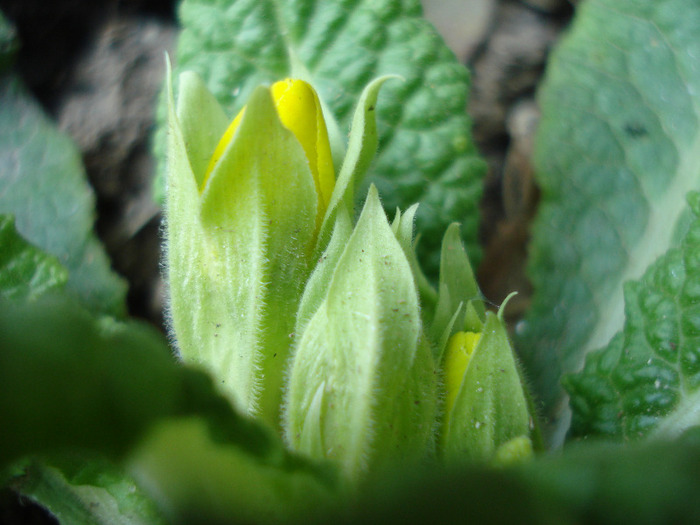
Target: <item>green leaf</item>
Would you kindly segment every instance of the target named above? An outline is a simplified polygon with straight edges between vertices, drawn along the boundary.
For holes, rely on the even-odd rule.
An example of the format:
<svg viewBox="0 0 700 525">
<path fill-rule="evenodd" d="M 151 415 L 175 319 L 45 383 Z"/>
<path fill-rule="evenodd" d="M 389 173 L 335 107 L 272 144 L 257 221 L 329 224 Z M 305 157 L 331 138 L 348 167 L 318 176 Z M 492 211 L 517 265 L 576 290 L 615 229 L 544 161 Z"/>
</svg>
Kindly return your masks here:
<svg viewBox="0 0 700 525">
<path fill-rule="evenodd" d="M 54 289 L 59 289 L 64 286 L 68 278 L 68 273 L 55 256 L 49 255 L 28 243 L 16 232 L 13 216 L 0 214 L 0 297 L 11 298 L 32 298 Z"/>
<path fill-rule="evenodd" d="M 92 230 L 94 219 L 94 197 L 87 183 L 78 151 L 69 138 L 58 131 L 39 107 L 27 94 L 19 81 L 14 76 L 0 76 L 0 201 L 0 213 L 9 213 L 15 216 L 17 230 L 27 241 L 55 257 L 70 272 L 66 288 L 77 296 L 87 306 L 95 311 L 120 315 L 124 315 L 126 284 L 111 271 L 109 260 Z"/>
<path fill-rule="evenodd" d="M 461 222 L 470 254 L 477 254 L 476 232 L 481 184 L 486 165 L 477 157 L 470 133 L 470 122 L 465 112 L 469 78 L 466 69 L 459 64 L 431 26 L 422 18 L 419 0 L 354 0 L 349 2 L 318 0 L 297 0 L 282 2 L 271 0 L 186 0 L 180 6 L 180 18 L 183 28 L 178 45 L 177 66 L 179 71 L 192 70 L 200 74 L 210 89 L 231 115 L 239 110 L 257 85 L 270 83 L 286 76 L 297 76 L 311 82 L 338 123 L 329 123 L 329 132 L 336 128 L 336 143 L 342 144 L 350 126 L 353 108 L 364 86 L 373 78 L 388 74 L 398 74 L 406 80 L 384 89 L 378 104 L 379 152 L 368 179 L 379 187 L 387 210 L 405 208 L 419 200 L 418 230 L 425 233 L 423 251 L 432 273 L 437 273 L 440 237 L 447 225 L 455 221 Z M 161 143 L 165 129 L 161 124 Z"/>
<path fill-rule="evenodd" d="M 535 290 L 531 311 L 518 330 L 521 352 L 536 393 L 544 405 L 544 414 L 549 420 L 548 432 L 553 443 L 560 442 L 568 426 L 570 413 L 559 380 L 562 374 L 580 370 L 586 353 L 607 344 L 624 323 L 623 282 L 639 278 L 655 259 L 677 244 L 689 214 L 683 212 L 688 191 L 700 188 L 700 71 L 697 65 L 700 51 L 697 29 L 700 25 L 700 5 L 694 0 L 660 0 L 652 3 L 629 0 L 590 0 L 582 4 L 571 30 L 553 55 L 539 97 L 543 112 L 537 139 L 535 162 L 543 197 L 534 229 L 529 270 Z"/>
<path fill-rule="evenodd" d="M 98 454 L 113 460 L 122 460 L 148 493 L 175 519 L 180 511 L 221 520 L 221 504 L 229 515 L 274 515 L 283 518 L 290 500 L 309 511 L 316 502 L 296 498 L 299 483 L 312 493 L 330 495 L 337 482 L 333 471 L 287 452 L 281 441 L 266 428 L 237 414 L 204 373 L 175 363 L 161 334 L 136 322 L 118 323 L 108 319 L 98 320 L 64 298 L 44 296 L 30 303 L 0 300 L 0 428 L 12 430 L 0 433 L 0 475 L 15 471 L 7 468 L 25 456 L 61 458 L 85 455 L 88 460 Z M 232 503 L 246 505 L 246 495 L 255 489 L 272 496 L 266 501 L 252 500 L 242 509 Z M 204 456 L 210 466 L 219 463 L 221 471 L 208 476 L 200 468 L 199 456 Z M 206 506 L 207 494 L 223 495 L 215 509 Z M 168 478 L 174 468 L 182 475 L 177 481 Z M 67 474 L 68 482 L 75 484 L 74 474 Z M 253 476 L 260 484 L 247 486 Z M 228 482 L 219 487 L 222 476 Z"/>
<path fill-rule="evenodd" d="M 129 465 L 137 480 L 159 498 L 170 522 L 187 524 L 196 523 L 304 523 L 331 506 L 340 494 L 337 473 L 330 465 L 314 463 L 305 458 L 293 456 L 284 449 L 281 441 L 275 440 L 269 450 L 269 457 L 263 461 L 241 448 L 219 440 L 209 431 L 205 422 L 194 417 L 172 421 L 166 421 L 156 427 L 130 457 Z"/>
<path fill-rule="evenodd" d="M 60 523 L 92 525 L 158 525 L 167 523 L 153 501 L 119 468 L 103 460 L 81 460 L 71 468 L 61 470 L 43 465 L 35 461 L 22 468 L 21 473 L 9 483 L 12 489 L 46 507 Z"/>
<path fill-rule="evenodd" d="M 680 247 L 670 250 L 650 267 L 639 281 L 627 283 L 625 287 L 625 310 L 627 316 L 623 333 L 616 336 L 608 346 L 587 356 L 585 367 L 580 373 L 565 378 L 565 385 L 570 394 L 573 417 L 571 432 L 575 436 L 598 434 L 618 439 L 631 440 L 646 436 L 655 437 L 674 437 L 690 427 L 700 425 L 700 298 L 700 220 L 696 217 Z M 700 213 L 698 194 L 694 194 L 695 212 Z"/>
</svg>

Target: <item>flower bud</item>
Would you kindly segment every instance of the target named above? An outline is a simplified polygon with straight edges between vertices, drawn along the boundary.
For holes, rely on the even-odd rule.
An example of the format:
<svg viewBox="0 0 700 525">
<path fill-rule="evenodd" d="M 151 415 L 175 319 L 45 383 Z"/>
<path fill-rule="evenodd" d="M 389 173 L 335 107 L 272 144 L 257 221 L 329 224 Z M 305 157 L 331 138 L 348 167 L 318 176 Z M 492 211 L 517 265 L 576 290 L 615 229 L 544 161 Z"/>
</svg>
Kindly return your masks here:
<svg viewBox="0 0 700 525">
<path fill-rule="evenodd" d="M 269 88 L 257 87 L 245 107 L 227 128 L 222 109 L 197 76 L 191 73 L 181 76 L 177 111 L 170 93 L 166 215 L 167 219 L 167 256 L 171 323 L 182 359 L 205 366 L 238 408 L 278 426 L 283 374 L 293 337 L 296 312 L 304 286 L 313 265 L 312 252 L 333 184 L 333 173 L 328 139 L 317 95 L 306 82 L 288 80 Z"/>
<path fill-rule="evenodd" d="M 507 335 L 503 321 L 498 315 L 488 312 L 481 332 L 457 332 L 450 339 L 443 359 L 443 372 L 445 391 L 444 409 L 438 450 L 447 461 L 475 460 L 492 461 L 506 443 L 521 443 L 513 439 L 523 437 L 527 442 L 535 429 L 527 395 Z M 510 445 L 502 450 L 511 450 Z"/>
<path fill-rule="evenodd" d="M 284 424 L 285 436 L 292 447 L 313 456 L 335 460 L 351 478 L 356 478 L 384 463 L 403 457 L 414 457 L 426 454 L 432 441 L 437 401 L 437 384 L 431 351 L 423 335 L 417 292 L 409 263 L 381 208 L 375 188 L 371 187 L 364 209 L 333 271 L 325 298 L 305 326 L 294 355 L 287 385 Z"/>
</svg>

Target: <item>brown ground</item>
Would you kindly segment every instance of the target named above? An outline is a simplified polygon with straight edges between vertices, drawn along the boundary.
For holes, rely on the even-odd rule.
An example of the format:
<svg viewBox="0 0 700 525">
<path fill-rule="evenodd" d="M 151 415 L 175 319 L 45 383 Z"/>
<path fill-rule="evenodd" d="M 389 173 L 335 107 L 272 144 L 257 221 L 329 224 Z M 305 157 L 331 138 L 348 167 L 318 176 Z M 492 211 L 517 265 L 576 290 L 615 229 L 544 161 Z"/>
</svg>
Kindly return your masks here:
<svg viewBox="0 0 700 525">
<path fill-rule="evenodd" d="M 75 140 L 83 152 L 85 164 L 98 198 L 97 229 L 117 269 L 130 283 L 129 304 L 131 314 L 162 324 L 162 286 L 159 270 L 159 211 L 150 198 L 150 183 L 153 165 L 149 152 L 153 102 L 163 77 L 163 49 L 172 51 L 176 36 L 174 0 L 0 0 L 0 8 L 17 26 L 22 44 L 17 66 L 28 85 L 47 110 Z M 469 111 L 473 118 L 475 141 L 490 167 L 483 198 L 481 239 L 486 253 L 477 274 L 487 299 L 498 305 L 509 292 L 517 289 L 521 294 L 511 302 L 507 313 L 511 322 L 520 318 L 529 301 L 530 291 L 524 272 L 528 229 L 538 199 L 530 165 L 533 136 L 539 114 L 533 95 L 541 79 L 547 55 L 574 11 L 569 0 L 423 0 L 427 16 L 434 22 L 461 61 L 472 69 L 473 81 Z M 32 511 L 0 495 L 0 523 L 45 523 L 5 512 Z"/>
</svg>

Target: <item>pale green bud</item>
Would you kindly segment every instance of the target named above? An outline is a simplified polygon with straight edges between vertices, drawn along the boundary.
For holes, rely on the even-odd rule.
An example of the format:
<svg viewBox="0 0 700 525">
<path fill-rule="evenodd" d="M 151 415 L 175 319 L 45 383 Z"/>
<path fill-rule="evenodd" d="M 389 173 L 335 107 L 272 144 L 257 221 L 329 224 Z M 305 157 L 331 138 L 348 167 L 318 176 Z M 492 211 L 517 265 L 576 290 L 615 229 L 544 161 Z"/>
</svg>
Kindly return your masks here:
<svg viewBox="0 0 700 525">
<path fill-rule="evenodd" d="M 443 372 L 445 393 L 444 406 L 438 449 L 446 461 L 478 460 L 487 461 L 494 459 L 499 451 L 504 462 L 509 455 L 525 455 L 527 447 L 514 439 L 524 437 L 531 444 L 529 437 L 536 432 L 534 420 L 528 396 L 523 385 L 516 360 L 508 338 L 504 323 L 499 315 L 488 312 L 482 329 L 479 333 L 471 332 L 457 332 L 450 338 L 443 360 Z"/>
<path fill-rule="evenodd" d="M 167 226 L 167 258 L 171 322 L 182 359 L 206 367 L 238 408 L 278 426 L 284 369 L 294 334 L 295 316 L 303 289 L 313 265 L 313 254 L 321 222 L 332 191 L 333 178 L 328 139 L 317 95 L 309 85 L 300 81 L 284 81 L 271 88 L 259 87 L 252 94 L 245 110 L 228 126 L 220 106 L 195 74 L 181 75 L 177 112 L 171 92 L 169 102 L 169 128 L 166 206 Z"/>
<path fill-rule="evenodd" d="M 326 295 L 305 326 L 294 355 L 287 384 L 284 424 L 285 436 L 291 446 L 314 457 L 334 459 L 353 480 L 381 464 L 402 458 L 418 457 L 427 453 L 433 438 L 437 401 L 435 369 L 430 349 L 424 338 L 419 308 L 418 295 L 409 263 L 382 210 L 375 188 L 371 187 L 364 209 L 337 262 L 330 278 Z"/>
</svg>

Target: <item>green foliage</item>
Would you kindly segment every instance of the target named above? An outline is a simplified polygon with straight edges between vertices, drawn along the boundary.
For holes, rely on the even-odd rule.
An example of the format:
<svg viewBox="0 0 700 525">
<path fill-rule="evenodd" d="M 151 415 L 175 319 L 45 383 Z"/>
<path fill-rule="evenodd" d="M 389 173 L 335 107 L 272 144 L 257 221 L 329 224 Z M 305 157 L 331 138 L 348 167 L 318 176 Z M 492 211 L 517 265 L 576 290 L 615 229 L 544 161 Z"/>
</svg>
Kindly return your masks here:
<svg viewBox="0 0 700 525">
<path fill-rule="evenodd" d="M 118 315 L 125 314 L 125 283 L 110 270 L 110 262 L 92 230 L 94 219 L 94 196 L 87 183 L 78 151 L 69 138 L 58 131 L 41 109 L 26 93 L 19 80 L 10 74 L 0 75 L 0 199 L 0 213 L 14 215 L 18 232 L 29 242 L 49 254 L 55 255 L 69 273 L 66 288 L 93 310 Z"/>
<path fill-rule="evenodd" d="M 475 152 L 465 109 L 469 82 L 467 70 L 458 63 L 431 26 L 422 18 L 419 0 L 354 0 L 349 2 L 248 0 L 225 2 L 211 0 L 185 0 L 180 7 L 180 18 L 183 28 L 178 44 L 177 71 L 196 71 L 231 115 L 240 109 L 256 86 L 292 75 L 310 81 L 317 89 L 326 107 L 338 122 L 329 126 L 336 159 L 341 159 L 355 104 L 363 88 L 371 79 L 388 74 L 399 74 L 405 81 L 385 88 L 378 104 L 379 151 L 367 181 L 377 184 L 388 211 L 420 202 L 418 229 L 425 234 L 422 248 L 430 273 L 436 275 L 439 261 L 439 243 L 445 227 L 454 221 L 461 222 L 463 235 L 472 260 L 478 259 L 476 236 L 481 180 L 486 167 Z M 164 143 L 161 126 L 161 150 Z"/>
<path fill-rule="evenodd" d="M 340 516 L 325 517 L 325 523 L 361 524 L 407 523 L 417 524 L 452 523 L 522 524 L 529 525 L 619 524 L 660 525 L 671 523 L 697 523 L 700 518 L 700 499 L 696 497 L 700 487 L 700 435 L 695 431 L 674 442 L 629 446 L 592 442 L 572 447 L 562 453 L 547 455 L 517 468 L 499 469 L 472 466 L 464 468 L 440 470 L 418 467 L 391 472 L 367 486 L 360 500 Z"/>
<path fill-rule="evenodd" d="M 655 259 L 677 244 L 688 215 L 684 204 L 688 191 L 700 188 L 700 68 L 696 67 L 700 49 L 696 31 L 700 24 L 700 5 L 694 0 L 662 0 L 647 3 L 630 0 L 590 0 L 582 4 L 572 28 L 552 57 L 539 98 L 543 112 L 538 134 L 535 162 L 543 195 L 533 235 L 529 268 L 535 291 L 531 310 L 519 330 L 519 342 L 525 364 L 549 422 L 552 441 L 560 444 L 568 425 L 568 405 L 559 381 L 562 374 L 580 370 L 586 353 L 607 344 L 624 323 L 623 282 L 638 278 Z"/>
<path fill-rule="evenodd" d="M 700 425 L 700 308 L 700 221 L 699 194 L 693 194 L 695 218 L 679 247 L 670 250 L 649 267 L 642 278 L 625 286 L 625 303 L 626 319 L 624 331 L 616 336 L 607 347 L 588 355 L 584 369 L 579 373 L 565 378 L 565 385 L 570 394 L 573 413 L 572 432 L 573 436 L 602 435 L 621 440 L 633 440 L 647 435 L 655 437 L 674 437 L 690 427 Z"/>
<path fill-rule="evenodd" d="M 14 226 L 14 218 L 9 215 L 0 215 L 0 297 L 9 298 L 30 298 L 35 297 L 54 289 L 59 289 L 64 286 L 68 278 L 68 273 L 55 256 L 49 255 L 28 243 L 18 234 Z"/>
<path fill-rule="evenodd" d="M 12 479 L 10 485 L 14 490 L 44 506 L 60 523 L 88 525 L 163 525 L 167 523 L 153 501 L 119 468 L 103 459 L 79 457 L 73 456 L 71 461 L 61 461 L 61 470 L 33 461 L 19 468 L 21 474 Z"/>
<path fill-rule="evenodd" d="M 3 300 L 0 304 L 0 427 L 13 431 L 0 433 L 0 474 L 17 477 L 10 484 L 69 516 L 83 514 L 85 500 L 115 500 L 121 511 L 133 504 L 146 504 L 146 500 L 131 501 L 117 472 L 107 468 L 102 479 L 87 475 L 82 479 L 90 486 L 81 488 L 81 481 L 68 461 L 81 462 L 90 470 L 92 454 L 123 461 L 166 511 L 176 509 L 186 513 L 193 501 L 202 518 L 240 515 L 289 516 L 295 508 L 308 511 L 328 497 L 336 482 L 332 470 L 286 452 L 280 440 L 263 427 L 237 414 L 217 391 L 207 374 L 176 364 L 162 336 L 144 325 L 96 319 L 74 303 L 58 297 L 42 297 L 30 303 Z M 64 473 L 41 467 L 40 476 L 24 481 L 27 473 L 11 465 L 28 454 L 51 458 L 59 463 Z M 173 481 L 172 470 L 195 472 L 205 457 L 207 476 L 195 480 L 184 475 Z M 188 501 L 182 500 L 182 487 L 195 482 L 199 490 L 191 492 Z M 208 494 L 218 494 L 219 505 L 212 509 L 205 504 Z M 261 493 L 257 499 L 243 498 L 257 490 Z M 305 500 L 306 494 L 317 494 L 315 501 Z M 247 485 L 254 476 L 259 482 Z M 98 520 L 99 511 L 90 518 Z"/>
</svg>

